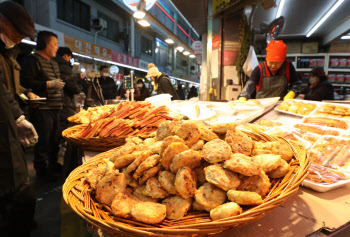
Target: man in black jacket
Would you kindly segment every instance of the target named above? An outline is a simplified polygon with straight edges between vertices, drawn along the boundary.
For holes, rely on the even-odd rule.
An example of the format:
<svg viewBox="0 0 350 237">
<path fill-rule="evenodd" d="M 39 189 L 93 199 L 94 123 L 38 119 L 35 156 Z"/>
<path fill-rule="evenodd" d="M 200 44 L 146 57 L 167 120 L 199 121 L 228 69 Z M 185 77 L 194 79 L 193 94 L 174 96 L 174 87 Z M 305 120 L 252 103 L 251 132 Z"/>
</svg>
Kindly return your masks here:
<svg viewBox="0 0 350 237">
<path fill-rule="evenodd" d="M 102 90 L 103 96 L 105 100 L 112 100 L 116 99 L 117 94 L 117 90 L 118 88 L 113 78 L 110 77 L 108 66 L 104 65 L 103 65 L 99 68 L 101 76 L 98 80 Z"/>
<path fill-rule="evenodd" d="M 51 179 L 54 172 L 61 172 L 62 166 L 57 162 L 59 147 L 59 112 L 62 108 L 63 104 L 63 88 L 65 84 L 61 79 L 58 64 L 53 59 L 56 55 L 58 47 L 58 39 L 56 34 L 48 31 L 40 31 L 37 36 L 36 53 L 27 56 L 22 60 L 21 83 L 25 88 L 31 88 L 33 92 L 41 97 L 46 97 L 47 99 L 38 104 L 36 108 L 32 108 L 29 112 L 29 116 L 39 135 L 39 140 L 34 149 L 34 167 L 38 177 L 47 177 Z M 49 170 L 47 170 L 47 161 L 49 166 Z"/>
<path fill-rule="evenodd" d="M 9 49 L 20 43 L 22 39 L 28 36 L 34 41 L 35 33 L 34 22 L 26 10 L 20 5 L 11 1 L 0 2 L 0 59 L 0 78 L 0 175 L 0 230 L 1 236 L 30 236 L 35 207 L 35 196 L 30 185 L 29 180 L 27 166 L 21 145 L 21 140 L 23 145 L 32 145 L 36 142 L 34 137 L 36 133 L 33 125 L 26 121 L 21 110 L 12 95 L 4 85 L 4 81 L 14 82 L 14 70 L 16 70 L 14 61 L 10 59 Z"/>
</svg>

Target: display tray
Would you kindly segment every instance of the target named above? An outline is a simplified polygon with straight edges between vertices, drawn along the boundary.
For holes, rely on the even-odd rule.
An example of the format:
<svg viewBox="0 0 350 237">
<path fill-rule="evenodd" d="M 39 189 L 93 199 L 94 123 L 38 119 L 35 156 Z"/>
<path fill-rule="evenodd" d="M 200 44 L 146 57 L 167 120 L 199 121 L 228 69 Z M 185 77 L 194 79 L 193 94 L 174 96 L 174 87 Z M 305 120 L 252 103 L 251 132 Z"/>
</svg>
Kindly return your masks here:
<svg viewBox="0 0 350 237">
<path fill-rule="evenodd" d="M 231 101 L 227 103 L 232 106 L 232 108 L 236 111 L 241 111 L 254 110 L 258 110 L 264 108 L 266 108 L 277 103 L 280 97 L 270 97 L 272 98 L 258 99 L 256 100 L 261 104 L 259 105 L 253 106 L 255 105 L 247 105 L 248 101 Z"/>
<path fill-rule="evenodd" d="M 350 119 L 350 105 L 346 104 L 340 104 L 342 105 L 331 103 L 321 103 L 319 107 L 310 113 L 310 115 L 316 116 L 320 116 L 333 118 L 337 118 Z"/>
<path fill-rule="evenodd" d="M 317 109 L 320 105 L 320 103 L 319 102 L 311 101 L 302 101 L 290 100 L 286 100 L 274 109 L 274 110 L 282 113 L 291 115 L 301 117 L 301 118 L 310 114 Z M 295 101 L 295 103 L 313 104 L 316 106 L 314 109 L 307 114 L 304 114 L 296 113 L 284 110 L 281 110 L 280 107 L 291 101 Z"/>
<path fill-rule="evenodd" d="M 334 189 L 339 188 L 346 185 L 346 184 L 350 183 L 350 179 L 346 180 L 341 180 L 335 183 L 331 184 L 326 184 L 328 183 L 321 184 L 310 181 L 305 179 L 302 183 L 302 186 L 312 189 L 319 192 L 326 192 Z"/>
</svg>

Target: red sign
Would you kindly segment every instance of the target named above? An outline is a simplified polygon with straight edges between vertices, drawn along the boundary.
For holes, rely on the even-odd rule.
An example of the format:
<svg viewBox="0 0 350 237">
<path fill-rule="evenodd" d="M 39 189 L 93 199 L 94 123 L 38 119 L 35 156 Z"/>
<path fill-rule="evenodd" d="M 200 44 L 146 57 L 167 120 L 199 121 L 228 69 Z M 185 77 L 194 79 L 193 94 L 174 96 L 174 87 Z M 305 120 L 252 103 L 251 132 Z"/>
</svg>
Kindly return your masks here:
<svg viewBox="0 0 350 237">
<path fill-rule="evenodd" d="M 137 58 L 132 57 L 116 51 L 112 51 L 112 61 L 123 64 L 129 65 L 135 67 L 139 68 L 139 59 Z"/>
<path fill-rule="evenodd" d="M 212 40 L 212 49 L 216 49 L 220 47 L 220 37 L 216 35 L 215 34 Z"/>
</svg>

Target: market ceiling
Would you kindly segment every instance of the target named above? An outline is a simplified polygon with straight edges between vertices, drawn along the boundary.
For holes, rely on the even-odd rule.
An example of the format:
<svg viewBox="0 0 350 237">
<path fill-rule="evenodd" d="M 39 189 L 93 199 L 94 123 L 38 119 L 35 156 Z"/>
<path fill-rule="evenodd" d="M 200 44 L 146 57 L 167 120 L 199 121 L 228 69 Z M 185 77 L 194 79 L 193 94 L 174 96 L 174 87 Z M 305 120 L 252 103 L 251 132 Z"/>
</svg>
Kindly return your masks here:
<svg viewBox="0 0 350 237">
<path fill-rule="evenodd" d="M 308 40 L 306 36 L 307 34 L 313 27 L 339 0 L 285 0 L 281 15 L 285 17 L 285 27 L 281 36 L 284 39 Z M 337 10 L 310 36 L 309 40 L 316 40 L 320 40 L 322 44 L 327 44 L 350 31 L 350 0 L 344 0 L 344 1 Z M 209 0 L 171 0 L 175 5 L 192 25 L 200 35 L 206 32 L 207 26 L 206 2 Z M 268 10 L 264 10 L 260 4 L 258 4 L 253 16 L 253 26 L 255 29 L 259 29 L 262 22 L 268 24 L 275 19 L 277 13 L 278 7 L 273 7 Z M 281 0 L 276 0 L 276 6 L 279 6 Z"/>
</svg>

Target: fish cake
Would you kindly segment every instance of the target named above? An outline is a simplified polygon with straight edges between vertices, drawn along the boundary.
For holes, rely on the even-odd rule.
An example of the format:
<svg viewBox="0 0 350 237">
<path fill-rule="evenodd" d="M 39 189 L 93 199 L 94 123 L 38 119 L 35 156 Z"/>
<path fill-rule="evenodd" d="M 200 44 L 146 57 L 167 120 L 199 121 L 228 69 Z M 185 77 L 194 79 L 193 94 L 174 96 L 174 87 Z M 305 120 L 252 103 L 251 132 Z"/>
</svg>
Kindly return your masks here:
<svg viewBox="0 0 350 237">
<path fill-rule="evenodd" d="M 207 126 L 202 122 L 201 121 L 197 121 L 196 123 L 198 127 L 200 134 L 200 139 L 207 141 L 211 141 L 212 140 L 217 139 L 219 138 L 217 134 L 216 134 Z"/>
<path fill-rule="evenodd" d="M 127 143 L 124 145 L 118 150 L 109 158 L 111 162 L 115 162 L 116 159 L 120 157 L 125 155 L 130 154 L 135 150 L 136 146 L 136 144 L 134 143 Z"/>
<path fill-rule="evenodd" d="M 158 180 L 162 188 L 166 190 L 169 193 L 174 195 L 178 195 L 178 193 L 175 187 L 175 181 L 176 175 L 172 173 L 169 171 L 160 171 L 159 173 Z"/>
<path fill-rule="evenodd" d="M 171 172 L 176 173 L 180 168 L 184 167 L 188 167 L 192 169 L 196 168 L 196 167 L 200 166 L 201 162 L 201 155 L 199 152 L 191 150 L 186 150 L 174 156 L 174 157 L 171 162 L 170 167 Z"/>
<path fill-rule="evenodd" d="M 162 166 L 167 170 L 170 170 L 170 165 L 172 160 L 175 156 L 176 155 L 184 151 L 189 150 L 189 149 L 184 143 L 180 142 L 172 142 L 164 151 L 161 161 Z"/>
<path fill-rule="evenodd" d="M 265 174 L 267 174 L 269 178 L 281 178 L 283 177 L 289 172 L 290 168 L 289 164 L 285 161 L 286 160 L 281 159 L 281 165 L 279 166 L 275 169 L 267 173 Z"/>
<path fill-rule="evenodd" d="M 264 171 L 261 171 L 260 175 L 248 176 L 246 176 L 241 179 L 241 183 L 237 190 L 242 191 L 249 191 L 258 193 L 263 199 L 269 191 L 271 185 L 270 181 L 268 177 L 265 173 Z"/>
<path fill-rule="evenodd" d="M 115 216 L 124 218 L 132 216 L 131 215 L 131 210 L 133 206 L 140 202 L 140 199 L 133 195 L 132 194 L 124 193 L 121 192 L 116 194 L 112 202 L 111 207 L 112 212 Z"/>
<path fill-rule="evenodd" d="M 232 202 L 234 202 L 240 205 L 259 205 L 263 203 L 263 201 L 261 197 L 258 193 L 255 192 L 245 191 L 229 190 L 227 193 L 228 199 Z"/>
<path fill-rule="evenodd" d="M 160 164 L 144 172 L 142 176 L 139 179 L 139 185 L 143 185 L 148 179 L 155 176 L 161 169 L 161 165 Z"/>
<path fill-rule="evenodd" d="M 145 189 L 143 192 L 144 195 L 154 198 L 158 198 L 162 199 L 170 195 L 169 194 L 169 193 L 161 187 L 161 186 L 157 178 L 155 177 L 151 177 L 151 178 L 147 180 Z"/>
<path fill-rule="evenodd" d="M 127 181 L 124 175 L 117 170 L 116 170 L 106 174 L 98 183 L 96 189 L 96 198 L 98 202 L 110 206 L 116 194 L 120 192 L 125 192 L 127 184 Z"/>
<path fill-rule="evenodd" d="M 116 159 L 114 163 L 114 168 L 116 169 L 120 169 L 124 167 L 129 165 L 130 164 L 138 157 L 142 154 L 142 151 L 134 151 L 133 153 L 122 156 Z"/>
<path fill-rule="evenodd" d="M 166 216 L 166 206 L 162 204 L 150 202 L 140 202 L 135 205 L 131 210 L 131 215 L 137 220 L 141 222 L 151 224 L 155 224 L 160 222 L 164 220 Z"/>
<path fill-rule="evenodd" d="M 197 151 L 202 149 L 204 145 L 204 140 L 199 140 L 189 148 L 192 150 Z"/>
<path fill-rule="evenodd" d="M 238 130 L 228 130 L 226 134 L 225 140 L 231 147 L 233 153 L 241 153 L 245 155 L 251 155 L 254 145 L 254 143 L 252 139 L 249 136 L 242 132 Z"/>
<path fill-rule="evenodd" d="M 191 169 L 187 167 L 183 167 L 177 172 L 175 180 L 175 187 L 177 191 L 182 197 L 186 199 L 194 196 L 196 191 L 196 178 L 195 174 Z"/>
<path fill-rule="evenodd" d="M 129 173 L 133 171 L 145 160 L 150 156 L 154 154 L 151 151 L 147 150 L 148 151 L 143 151 L 131 164 L 127 167 L 126 172 Z"/>
<path fill-rule="evenodd" d="M 133 175 L 134 179 L 138 179 L 142 174 L 144 172 L 155 166 L 159 163 L 160 159 L 160 156 L 158 155 L 152 155 L 147 158 L 138 166 Z"/>
<path fill-rule="evenodd" d="M 184 140 L 186 145 L 190 147 L 198 141 L 200 137 L 200 134 L 199 129 L 195 121 L 186 121 L 181 124 L 175 134 Z"/>
<path fill-rule="evenodd" d="M 224 141 L 220 139 L 215 139 L 211 141 L 206 143 L 203 147 L 202 153 L 202 157 L 208 162 L 211 163 L 215 163 L 219 162 L 224 161 L 230 158 L 232 151 L 231 153 L 231 148 L 229 144 L 228 144 Z"/>
<path fill-rule="evenodd" d="M 180 142 L 185 144 L 185 141 L 179 137 L 175 135 L 176 136 L 170 136 L 164 139 L 163 141 L 160 149 L 160 153 L 159 153 L 162 158 L 164 152 L 168 146 L 172 143 L 176 142 Z"/>
<path fill-rule="evenodd" d="M 160 199 L 159 198 L 155 198 L 149 197 L 143 194 L 144 191 L 146 187 L 146 185 L 139 185 L 141 186 L 137 186 L 133 192 L 131 193 L 135 196 L 141 200 L 139 201 L 146 202 L 153 202 L 157 203 Z"/>
<path fill-rule="evenodd" d="M 220 219 L 227 218 L 234 216 L 240 215 L 242 212 L 242 208 L 236 203 L 232 202 L 228 202 L 228 203 L 223 204 L 215 208 L 210 211 L 210 216 L 213 222 Z"/>
<path fill-rule="evenodd" d="M 223 168 L 222 165 L 214 164 L 216 165 L 211 165 L 207 167 L 204 169 L 207 181 L 226 191 L 230 190 L 231 189 L 236 189 L 240 184 L 240 180 L 237 174 L 229 170 Z"/>
<path fill-rule="evenodd" d="M 261 168 L 265 173 L 274 170 L 279 166 L 282 164 L 282 160 L 283 160 L 280 155 L 266 154 L 261 154 L 263 155 L 258 155 L 253 157 L 252 160 L 259 164 Z"/>
<path fill-rule="evenodd" d="M 209 212 L 216 207 L 221 205 L 222 204 L 226 201 L 226 192 L 212 184 L 208 182 L 204 184 L 195 192 L 195 199 L 198 204 L 206 211 Z"/>
<path fill-rule="evenodd" d="M 223 168 L 239 173 L 245 176 L 259 175 L 261 170 L 261 169 L 260 165 L 253 161 L 254 160 L 250 157 L 240 153 L 234 153 L 236 154 L 232 154 L 230 159 L 225 161 L 223 165 Z"/>
<path fill-rule="evenodd" d="M 190 208 L 191 208 L 192 203 L 192 199 L 191 198 L 185 199 L 180 196 L 174 196 L 166 198 L 162 202 L 162 204 L 166 205 L 166 217 L 169 219 L 176 220 L 181 218 L 185 216 Z"/>
</svg>

